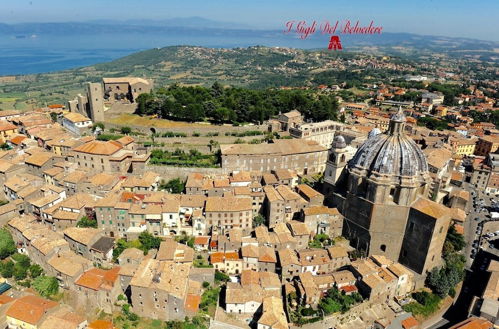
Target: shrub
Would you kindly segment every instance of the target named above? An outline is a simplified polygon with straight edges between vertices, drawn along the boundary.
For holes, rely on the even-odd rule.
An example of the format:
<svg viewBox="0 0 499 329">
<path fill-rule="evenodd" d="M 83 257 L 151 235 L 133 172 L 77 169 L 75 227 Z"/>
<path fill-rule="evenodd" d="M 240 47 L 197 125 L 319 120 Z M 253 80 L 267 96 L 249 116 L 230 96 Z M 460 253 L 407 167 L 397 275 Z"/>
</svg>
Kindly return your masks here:
<svg viewBox="0 0 499 329">
<path fill-rule="evenodd" d="M 55 277 L 45 276 L 39 276 L 33 281 L 32 285 L 35 290 L 42 296 L 45 297 L 49 297 L 57 293 L 59 289 L 59 285 L 57 280 Z"/>
<path fill-rule="evenodd" d="M 230 277 L 226 274 L 219 271 L 216 271 L 215 274 L 215 281 L 218 282 L 226 282 L 230 281 Z"/>
<path fill-rule="evenodd" d="M 12 238 L 11 234 L 5 229 L 0 229 L 0 259 L 4 259 L 12 255 L 16 252 L 16 248 L 14 240 Z"/>
</svg>

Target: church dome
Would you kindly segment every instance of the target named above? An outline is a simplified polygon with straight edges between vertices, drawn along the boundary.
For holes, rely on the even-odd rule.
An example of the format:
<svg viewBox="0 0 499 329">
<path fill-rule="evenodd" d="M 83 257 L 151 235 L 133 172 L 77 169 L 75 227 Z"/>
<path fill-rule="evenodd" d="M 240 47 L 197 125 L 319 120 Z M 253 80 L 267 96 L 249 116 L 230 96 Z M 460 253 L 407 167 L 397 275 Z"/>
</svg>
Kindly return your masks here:
<svg viewBox="0 0 499 329">
<path fill-rule="evenodd" d="M 428 171 L 428 164 L 425 156 L 417 144 L 410 138 L 405 135 L 404 131 L 404 127 L 406 119 L 401 109 L 391 117 L 389 131 L 383 134 L 373 134 L 361 145 L 348 165 L 349 169 L 362 172 L 367 171 L 368 176 L 374 173 L 383 176 L 391 176 L 394 178 L 409 178 L 424 181 Z"/>
<path fill-rule="evenodd" d="M 338 135 L 334 137 L 332 145 L 333 148 L 345 148 L 347 146 L 344 137 L 340 135 Z"/>
</svg>

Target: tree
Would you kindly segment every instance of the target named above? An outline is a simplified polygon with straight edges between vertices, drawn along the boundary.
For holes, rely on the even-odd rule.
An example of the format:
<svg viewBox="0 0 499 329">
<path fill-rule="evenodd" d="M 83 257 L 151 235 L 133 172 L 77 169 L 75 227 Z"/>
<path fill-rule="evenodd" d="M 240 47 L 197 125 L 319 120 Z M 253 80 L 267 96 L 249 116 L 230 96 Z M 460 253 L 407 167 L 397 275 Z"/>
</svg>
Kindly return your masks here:
<svg viewBox="0 0 499 329">
<path fill-rule="evenodd" d="M 99 127 L 103 132 L 105 128 L 105 125 L 103 123 L 99 122 L 95 123 L 94 123 L 92 127 L 92 131 L 95 132 L 96 128 Z"/>
<path fill-rule="evenodd" d="M 128 135 L 132 132 L 132 129 L 131 128 L 127 126 L 124 126 L 120 128 L 120 132 L 123 134 Z"/>
<path fill-rule="evenodd" d="M 58 281 L 55 277 L 47 276 L 43 276 L 43 275 L 38 277 L 33 281 L 32 285 L 35 290 L 42 296 L 45 297 L 49 297 L 53 295 L 58 293 L 59 287 Z"/>
<path fill-rule="evenodd" d="M 142 246 L 142 250 L 145 252 L 149 251 L 151 249 L 159 249 L 160 245 L 162 241 L 161 238 L 153 236 L 153 235 L 147 232 L 142 232 L 139 236 L 139 240 Z"/>
<path fill-rule="evenodd" d="M 265 224 L 265 217 L 260 214 L 257 214 L 253 219 L 253 226 L 254 228 Z"/>
<path fill-rule="evenodd" d="M 98 228 L 98 224 L 96 220 L 88 218 L 87 216 L 83 216 L 77 223 L 76 225 L 77 227 L 86 228 Z"/>
<path fill-rule="evenodd" d="M 6 229 L 0 229 L 0 259 L 4 259 L 15 253 L 17 249 L 16 248 L 15 243 L 10 234 Z"/>
<path fill-rule="evenodd" d="M 176 179 L 172 179 L 166 183 L 162 181 L 159 187 L 160 190 L 166 190 L 174 194 L 179 194 L 183 192 L 185 188 L 185 181 L 183 181 L 179 178 L 174 178 Z"/>
<path fill-rule="evenodd" d="M 24 280 L 27 277 L 28 273 L 28 268 L 21 265 L 21 263 L 15 263 L 13 273 L 14 278 L 18 281 L 20 280 Z"/>
<path fill-rule="evenodd" d="M 459 234 L 456 230 L 454 225 L 451 225 L 448 230 L 446 237 L 446 241 L 450 242 L 452 245 L 454 251 L 461 251 L 466 245 L 463 235 Z"/>
<path fill-rule="evenodd" d="M 226 282 L 230 281 L 230 277 L 226 274 L 222 272 L 218 271 L 216 271 L 215 274 L 215 281 L 218 282 Z"/>
<path fill-rule="evenodd" d="M 1 265 L 1 269 L 0 267 L 1 272 L 1 276 L 5 278 L 10 278 L 13 276 L 14 270 L 14 263 L 10 260 L 2 264 L 3 263 L 0 263 Z"/>
<path fill-rule="evenodd" d="M 222 85 L 217 81 L 215 81 L 212 86 L 211 89 L 211 93 L 214 98 L 218 98 L 222 96 L 224 91 L 224 89 Z"/>
<path fill-rule="evenodd" d="M 210 151 L 212 152 L 217 148 L 219 147 L 219 142 L 218 142 L 214 140 L 210 140 L 209 143 Z"/>
<path fill-rule="evenodd" d="M 58 118 L 58 114 L 55 112 L 51 112 L 50 115 L 52 122 L 56 122 Z"/>
<path fill-rule="evenodd" d="M 40 276 L 43 272 L 43 270 L 40 265 L 36 264 L 34 264 L 29 267 L 29 271 L 31 278 L 36 278 Z"/>
<path fill-rule="evenodd" d="M 23 267 L 27 267 L 26 268 L 30 266 L 30 262 L 31 262 L 29 257 L 23 254 L 17 253 L 16 253 L 11 256 L 11 257 L 16 263 Z"/>
<path fill-rule="evenodd" d="M 342 291 L 341 293 L 337 288 L 333 288 L 328 290 L 327 295 L 320 300 L 319 304 L 319 308 L 323 310 L 325 314 L 329 314 L 341 311 L 343 313 L 347 312 L 351 306 L 357 303 L 362 301 L 362 297 L 358 293 L 354 293 L 351 295 L 347 295 Z"/>
</svg>

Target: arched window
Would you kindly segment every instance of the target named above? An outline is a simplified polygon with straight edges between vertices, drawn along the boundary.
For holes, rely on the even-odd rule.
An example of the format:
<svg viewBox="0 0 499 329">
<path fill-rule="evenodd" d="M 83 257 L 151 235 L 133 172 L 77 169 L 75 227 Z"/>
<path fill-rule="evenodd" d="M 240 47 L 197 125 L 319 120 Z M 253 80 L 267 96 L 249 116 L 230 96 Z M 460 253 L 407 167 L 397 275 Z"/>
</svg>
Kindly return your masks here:
<svg viewBox="0 0 499 329">
<path fill-rule="evenodd" d="M 345 156 L 344 154 L 342 155 L 341 156 L 340 162 L 345 162 L 346 157 Z"/>
<path fill-rule="evenodd" d="M 331 162 L 335 162 L 336 157 L 334 153 L 331 153 L 329 159 Z"/>
<path fill-rule="evenodd" d="M 383 243 L 380 247 L 381 251 L 384 252 L 386 251 L 386 245 L 384 244 Z"/>
</svg>

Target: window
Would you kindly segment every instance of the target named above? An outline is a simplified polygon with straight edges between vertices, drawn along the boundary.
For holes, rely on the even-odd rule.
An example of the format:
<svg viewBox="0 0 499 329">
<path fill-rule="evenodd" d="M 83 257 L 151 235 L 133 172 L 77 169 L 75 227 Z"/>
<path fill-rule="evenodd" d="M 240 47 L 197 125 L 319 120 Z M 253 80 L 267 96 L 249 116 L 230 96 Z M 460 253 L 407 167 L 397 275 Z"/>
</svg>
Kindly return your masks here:
<svg viewBox="0 0 499 329">
<path fill-rule="evenodd" d="M 380 247 L 381 251 L 384 252 L 386 251 L 386 245 L 384 244 L 383 243 Z"/>
<path fill-rule="evenodd" d="M 412 232 L 414 228 L 414 222 L 410 222 L 409 225 L 409 231 Z"/>
</svg>

